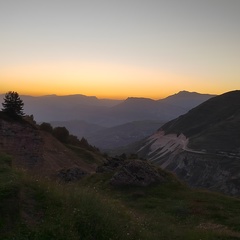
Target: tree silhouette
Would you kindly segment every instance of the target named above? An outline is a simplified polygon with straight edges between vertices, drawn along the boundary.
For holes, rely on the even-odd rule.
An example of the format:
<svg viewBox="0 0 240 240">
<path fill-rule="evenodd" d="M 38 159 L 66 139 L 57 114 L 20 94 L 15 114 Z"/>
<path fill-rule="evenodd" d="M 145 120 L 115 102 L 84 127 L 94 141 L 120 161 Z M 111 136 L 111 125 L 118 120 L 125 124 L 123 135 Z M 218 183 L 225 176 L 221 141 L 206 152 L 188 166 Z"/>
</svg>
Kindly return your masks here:
<svg viewBox="0 0 240 240">
<path fill-rule="evenodd" d="M 51 133 L 53 132 L 53 128 L 50 123 L 43 122 L 39 127 L 41 130 Z"/>
<path fill-rule="evenodd" d="M 69 132 L 65 127 L 57 127 L 53 129 L 53 135 L 60 141 L 64 143 L 67 143 L 68 142 Z"/>
<path fill-rule="evenodd" d="M 2 111 L 9 115 L 14 117 L 18 116 L 22 116 L 24 115 L 23 110 L 24 103 L 23 102 L 20 98 L 18 93 L 13 91 L 10 91 L 5 94 L 4 101 L 2 104 L 3 108 L 2 107 Z"/>
</svg>

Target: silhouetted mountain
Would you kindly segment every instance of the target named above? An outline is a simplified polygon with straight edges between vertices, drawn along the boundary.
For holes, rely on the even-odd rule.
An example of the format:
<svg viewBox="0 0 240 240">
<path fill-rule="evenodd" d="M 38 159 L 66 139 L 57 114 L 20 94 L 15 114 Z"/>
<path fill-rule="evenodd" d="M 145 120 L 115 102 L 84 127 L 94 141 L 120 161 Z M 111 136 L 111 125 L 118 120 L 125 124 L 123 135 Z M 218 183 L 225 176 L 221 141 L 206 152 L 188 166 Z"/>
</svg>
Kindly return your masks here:
<svg viewBox="0 0 240 240">
<path fill-rule="evenodd" d="M 84 120 L 89 121 L 95 123 L 96 116 L 100 116 L 104 115 L 106 110 L 122 101 L 119 100 L 101 99 L 94 97 L 85 96 L 79 94 L 77 95 L 72 95 L 62 96 L 50 95 L 37 97 L 27 96 L 26 95 L 20 96 L 24 103 L 24 109 L 25 113 L 30 115 L 33 114 L 36 121 L 39 122 L 62 121 L 71 120 Z M 5 95 L 1 95 L 1 102 L 4 96 Z"/>
<path fill-rule="evenodd" d="M 82 120 L 91 123 L 107 127 L 111 127 L 129 122 L 146 120 L 161 121 L 168 121 L 176 117 L 185 113 L 190 109 L 189 105 L 193 106 L 197 102 L 206 100 L 204 99 L 209 98 L 213 95 L 210 95 L 200 97 L 201 94 L 193 93 L 195 94 L 187 93 L 184 94 L 180 93 L 166 99 L 156 101 L 151 99 L 143 98 L 129 98 L 124 101 L 105 99 L 99 99 L 95 97 L 90 97 L 82 95 L 74 95 L 62 96 L 50 95 L 38 97 L 26 96 L 20 96 L 24 102 L 24 109 L 25 113 L 30 115 L 33 114 L 36 121 L 39 122 L 65 121 L 74 120 Z M 178 101 L 180 97 L 183 101 Z M 4 96 L 3 94 L 1 100 L 2 100 Z M 192 104 L 187 103 L 188 101 Z"/>
<path fill-rule="evenodd" d="M 113 107 L 112 108 L 108 113 L 110 115 L 117 117 L 119 121 L 123 121 L 127 122 L 141 120 L 157 120 L 166 121 L 171 119 L 184 113 L 185 109 L 171 105 L 163 103 L 160 101 L 156 101 L 151 99 L 143 98 L 128 98 L 128 99 L 121 103 Z"/>
<path fill-rule="evenodd" d="M 204 94 L 200 94 L 196 92 L 181 91 L 164 99 L 159 100 L 159 101 L 177 106 L 179 106 L 188 110 L 197 106 L 203 102 L 216 95 Z"/>
<path fill-rule="evenodd" d="M 111 116 L 118 119 L 119 124 L 122 122 L 127 122 L 143 120 L 168 121 L 175 118 L 180 115 L 184 114 L 193 107 L 194 107 L 210 98 L 214 96 L 213 95 L 194 93 L 184 91 L 164 99 L 156 101 L 148 98 L 129 98 L 115 106 L 111 108 L 111 110 L 107 113 L 110 120 Z"/>
<path fill-rule="evenodd" d="M 138 148 L 138 154 L 161 166 L 176 173 L 180 177 L 188 182 L 191 186 L 204 187 L 234 195 L 240 195 L 240 137 L 240 90 L 226 93 L 210 99 L 191 110 L 186 114 L 179 117 L 165 124 L 153 135 L 140 144 Z"/>
</svg>

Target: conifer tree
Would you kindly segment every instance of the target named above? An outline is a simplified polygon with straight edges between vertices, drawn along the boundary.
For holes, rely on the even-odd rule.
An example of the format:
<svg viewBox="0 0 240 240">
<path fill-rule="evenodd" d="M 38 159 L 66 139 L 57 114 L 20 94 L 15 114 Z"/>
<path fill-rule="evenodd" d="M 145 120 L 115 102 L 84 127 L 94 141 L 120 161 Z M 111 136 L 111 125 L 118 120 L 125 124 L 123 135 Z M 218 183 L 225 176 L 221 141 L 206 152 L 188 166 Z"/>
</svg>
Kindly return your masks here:
<svg viewBox="0 0 240 240">
<path fill-rule="evenodd" d="M 3 108 L 2 107 L 2 111 L 9 115 L 14 117 L 15 116 L 22 116 L 24 115 L 23 110 L 24 103 L 23 102 L 20 98 L 18 93 L 13 91 L 10 91 L 5 94 L 4 101 L 2 104 Z"/>
</svg>

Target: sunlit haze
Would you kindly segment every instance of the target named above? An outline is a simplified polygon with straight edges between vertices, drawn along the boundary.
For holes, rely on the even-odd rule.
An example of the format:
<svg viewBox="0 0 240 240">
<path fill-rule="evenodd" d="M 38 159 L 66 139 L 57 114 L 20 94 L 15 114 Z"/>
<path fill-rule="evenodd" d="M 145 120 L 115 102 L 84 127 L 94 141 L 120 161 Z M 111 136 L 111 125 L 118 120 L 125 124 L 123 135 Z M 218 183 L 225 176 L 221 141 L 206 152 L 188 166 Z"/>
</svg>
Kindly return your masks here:
<svg viewBox="0 0 240 240">
<path fill-rule="evenodd" d="M 108 98 L 122 99 L 132 96 L 159 99 L 182 90 L 194 91 L 204 93 L 218 94 L 240 88 L 240 1 L 236 0 L 145 0 L 114 1 L 110 0 L 95 1 L 67 0 L 44 0 L 40 1 L 26 0 L 0 0 L 0 28 L 1 32 L 0 47 L 0 94 L 12 90 L 17 91 L 21 94 L 38 95 L 55 94 L 59 95 L 78 94 Z"/>
</svg>

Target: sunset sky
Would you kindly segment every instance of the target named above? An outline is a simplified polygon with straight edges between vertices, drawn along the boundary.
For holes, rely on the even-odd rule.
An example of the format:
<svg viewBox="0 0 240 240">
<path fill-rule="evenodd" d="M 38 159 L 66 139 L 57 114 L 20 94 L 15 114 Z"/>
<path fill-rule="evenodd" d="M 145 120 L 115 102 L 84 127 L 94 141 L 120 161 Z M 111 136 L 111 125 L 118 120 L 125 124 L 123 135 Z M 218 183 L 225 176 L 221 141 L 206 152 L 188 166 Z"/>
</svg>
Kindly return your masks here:
<svg viewBox="0 0 240 240">
<path fill-rule="evenodd" d="M 121 99 L 131 96 L 159 99 L 182 90 L 194 91 L 204 93 L 219 94 L 231 90 L 240 89 L 240 0 L 114 0 L 0 0 L 0 93 L 4 93 L 10 90 L 17 91 L 21 94 L 37 95 L 56 94 L 60 95 L 75 94 L 93 95 L 102 98 L 114 98 Z"/>
</svg>

